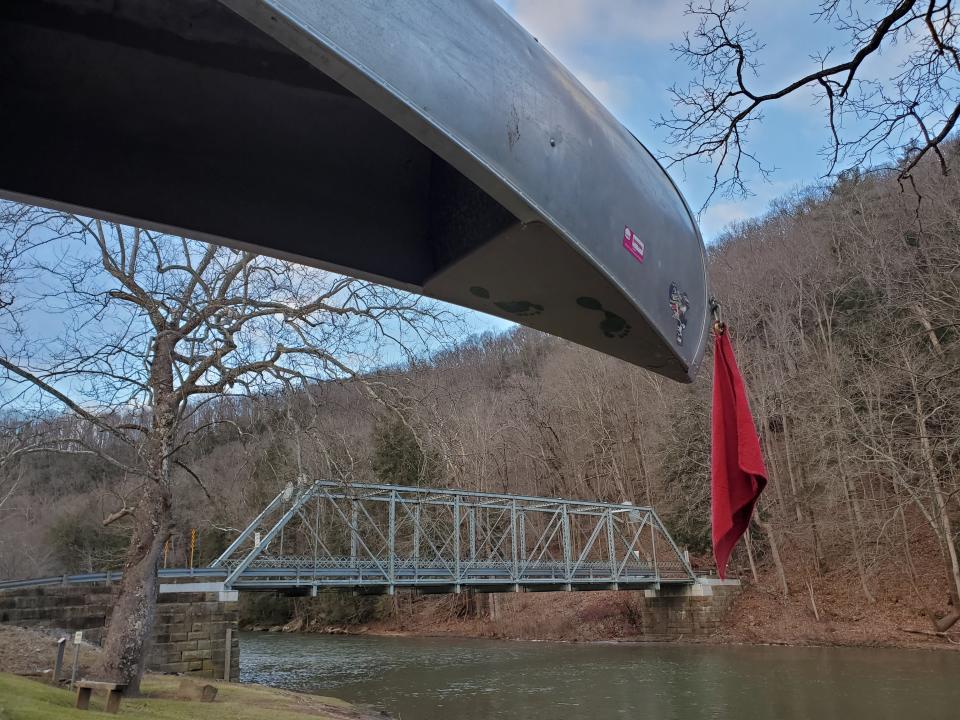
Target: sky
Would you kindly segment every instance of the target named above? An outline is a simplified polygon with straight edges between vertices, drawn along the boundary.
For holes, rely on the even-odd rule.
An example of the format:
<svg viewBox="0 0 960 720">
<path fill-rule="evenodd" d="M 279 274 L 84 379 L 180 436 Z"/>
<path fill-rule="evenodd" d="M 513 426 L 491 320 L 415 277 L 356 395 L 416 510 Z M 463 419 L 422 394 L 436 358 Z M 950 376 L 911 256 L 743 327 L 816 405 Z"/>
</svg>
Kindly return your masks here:
<svg viewBox="0 0 960 720">
<path fill-rule="evenodd" d="M 666 154 L 665 131 L 654 128 L 654 121 L 672 108 L 668 88 L 675 83 L 682 85 L 692 79 L 691 69 L 670 51 L 671 43 L 681 42 L 684 31 L 695 28 L 695 19 L 685 14 L 686 0 L 497 0 L 511 15 L 546 47 L 660 159 Z M 777 168 L 769 183 L 753 176 L 750 188 L 755 195 L 744 199 L 715 198 L 699 218 L 705 241 L 712 242 L 729 223 L 761 215 L 774 199 L 819 180 L 827 168 L 819 152 L 827 136 L 823 115 L 810 92 L 787 99 L 765 111 L 765 118 L 749 139 L 765 164 Z M 771 90 L 815 68 L 811 54 L 834 47 L 838 57 L 844 54 L 843 40 L 828 24 L 818 23 L 811 13 L 820 3 L 791 0 L 749 0 L 742 18 L 765 45 L 755 85 L 762 90 Z M 669 170 L 693 209 L 700 209 L 710 189 L 711 168 L 693 165 L 684 171 L 675 167 Z M 895 48 L 873 61 L 866 71 L 883 70 L 880 64 L 896 64 L 899 49 Z"/>
</svg>

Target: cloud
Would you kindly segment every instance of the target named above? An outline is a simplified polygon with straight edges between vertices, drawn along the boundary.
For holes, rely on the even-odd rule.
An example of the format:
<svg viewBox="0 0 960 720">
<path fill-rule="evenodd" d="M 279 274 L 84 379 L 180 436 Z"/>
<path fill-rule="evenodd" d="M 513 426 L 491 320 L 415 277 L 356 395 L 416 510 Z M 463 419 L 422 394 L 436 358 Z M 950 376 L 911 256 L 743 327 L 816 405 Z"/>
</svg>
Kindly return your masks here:
<svg viewBox="0 0 960 720">
<path fill-rule="evenodd" d="M 700 225 L 706 242 L 711 242 L 717 238 L 725 228 L 733 223 L 754 217 L 763 211 L 765 203 L 758 202 L 757 198 L 752 197 L 743 200 L 719 202 L 712 203 L 702 214 L 700 218 Z"/>
<path fill-rule="evenodd" d="M 682 12 L 683 5 L 676 0 L 514 0 L 507 7 L 521 24 L 549 48 L 557 48 L 589 42 L 674 41 L 682 37 L 683 32 L 692 26 L 693 20 Z"/>
<path fill-rule="evenodd" d="M 659 59 L 668 55 L 667 42 L 679 40 L 693 21 L 683 13 L 684 4 L 677 0 L 497 0 L 505 9 L 563 63 L 597 99 L 623 121 L 636 114 L 637 98 L 649 94 L 650 54 Z"/>
<path fill-rule="evenodd" d="M 569 66 L 570 70 L 579 81 L 606 107 L 616 114 L 620 114 L 629 98 L 623 83 L 618 82 L 614 79 L 601 77 L 575 66 Z"/>
<path fill-rule="evenodd" d="M 771 203 L 796 189 L 797 183 L 786 181 L 776 181 L 766 183 L 754 182 L 753 186 L 758 194 L 743 199 L 724 201 L 715 200 L 701 213 L 698 223 L 706 243 L 713 243 L 731 224 L 762 216 L 770 209 Z"/>
</svg>

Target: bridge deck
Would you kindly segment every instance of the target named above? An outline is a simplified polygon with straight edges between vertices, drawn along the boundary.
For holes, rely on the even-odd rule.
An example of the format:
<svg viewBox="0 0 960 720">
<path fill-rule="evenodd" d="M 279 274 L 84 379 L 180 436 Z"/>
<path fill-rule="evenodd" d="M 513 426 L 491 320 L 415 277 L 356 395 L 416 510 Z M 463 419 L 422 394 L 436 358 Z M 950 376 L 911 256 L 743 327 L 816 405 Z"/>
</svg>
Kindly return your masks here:
<svg viewBox="0 0 960 720">
<path fill-rule="evenodd" d="M 623 576 L 614 584 L 602 573 L 579 571 L 569 580 L 563 576 L 560 568 L 539 571 L 515 583 L 507 570 L 500 568 L 474 568 L 467 579 L 455 584 L 455 578 L 442 567 L 423 567 L 416 570 L 399 570 L 393 584 L 397 588 L 415 589 L 425 592 L 455 592 L 461 589 L 474 589 L 481 592 L 570 590 L 575 591 L 604 590 L 654 589 L 662 585 L 689 585 L 695 581 L 679 573 L 657 576 L 652 573 Z M 374 593 L 389 592 L 390 583 L 369 568 L 353 570 L 332 568 L 276 568 L 250 568 L 232 584 L 233 589 L 247 591 L 282 591 L 307 593 L 324 590 L 355 590 Z M 224 568 L 165 568 L 158 572 L 165 592 L 174 592 L 176 586 L 182 586 L 184 593 L 203 586 L 206 591 L 222 590 L 229 571 Z M 118 582 L 123 575 L 119 570 L 95 573 L 49 576 L 40 578 L 0 581 L 0 591 L 34 587 Z"/>
</svg>

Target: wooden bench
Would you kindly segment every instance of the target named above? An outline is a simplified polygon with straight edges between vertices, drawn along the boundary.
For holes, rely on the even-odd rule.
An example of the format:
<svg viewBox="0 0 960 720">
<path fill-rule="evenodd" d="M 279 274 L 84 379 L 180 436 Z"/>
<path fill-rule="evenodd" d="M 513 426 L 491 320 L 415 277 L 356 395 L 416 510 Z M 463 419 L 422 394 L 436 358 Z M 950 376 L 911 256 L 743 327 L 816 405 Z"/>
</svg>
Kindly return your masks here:
<svg viewBox="0 0 960 720">
<path fill-rule="evenodd" d="M 76 683 L 77 693 L 75 708 L 84 710 L 89 709 L 91 695 L 94 690 L 103 690 L 108 692 L 107 703 L 106 702 L 105 712 L 114 714 L 118 712 L 120 701 L 126 685 L 107 682 L 103 682 L 83 680 Z"/>
</svg>

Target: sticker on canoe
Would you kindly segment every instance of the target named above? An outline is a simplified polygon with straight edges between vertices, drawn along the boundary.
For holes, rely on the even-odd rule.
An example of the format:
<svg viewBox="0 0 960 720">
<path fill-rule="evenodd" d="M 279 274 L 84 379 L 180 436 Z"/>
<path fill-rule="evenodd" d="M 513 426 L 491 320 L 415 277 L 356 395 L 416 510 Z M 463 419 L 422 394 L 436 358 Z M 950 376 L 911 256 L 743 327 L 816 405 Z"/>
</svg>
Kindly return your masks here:
<svg viewBox="0 0 960 720">
<path fill-rule="evenodd" d="M 687 323 L 687 319 L 686 314 L 690 307 L 689 299 L 686 292 L 681 291 L 676 283 L 671 283 L 669 289 L 669 305 L 672 316 L 676 322 L 676 341 L 678 345 L 683 345 L 683 336 Z"/>
<path fill-rule="evenodd" d="M 643 242 L 638 235 L 627 226 L 625 226 L 623 238 L 623 245 L 637 261 L 642 263 L 644 260 L 645 247 Z"/>
</svg>

